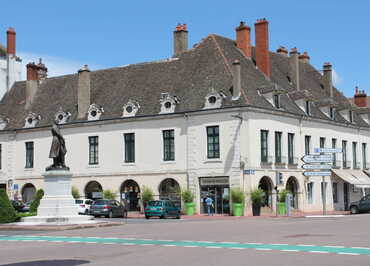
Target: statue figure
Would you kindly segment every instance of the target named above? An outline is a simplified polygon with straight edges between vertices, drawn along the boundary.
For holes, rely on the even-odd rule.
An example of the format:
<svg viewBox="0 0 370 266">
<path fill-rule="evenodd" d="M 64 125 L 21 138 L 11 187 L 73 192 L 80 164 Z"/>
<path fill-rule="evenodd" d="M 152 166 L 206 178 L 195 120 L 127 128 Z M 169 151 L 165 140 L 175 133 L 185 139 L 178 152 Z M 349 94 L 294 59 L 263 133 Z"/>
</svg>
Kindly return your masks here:
<svg viewBox="0 0 370 266">
<path fill-rule="evenodd" d="M 53 170 L 69 170 L 69 169 L 65 164 L 65 155 L 67 151 L 64 138 L 63 137 L 60 132 L 60 130 L 56 123 L 54 122 L 52 126 L 51 131 L 53 137 L 49 155 L 50 156 L 48 157 L 53 159 L 53 164 L 46 168 L 46 171 Z"/>
</svg>

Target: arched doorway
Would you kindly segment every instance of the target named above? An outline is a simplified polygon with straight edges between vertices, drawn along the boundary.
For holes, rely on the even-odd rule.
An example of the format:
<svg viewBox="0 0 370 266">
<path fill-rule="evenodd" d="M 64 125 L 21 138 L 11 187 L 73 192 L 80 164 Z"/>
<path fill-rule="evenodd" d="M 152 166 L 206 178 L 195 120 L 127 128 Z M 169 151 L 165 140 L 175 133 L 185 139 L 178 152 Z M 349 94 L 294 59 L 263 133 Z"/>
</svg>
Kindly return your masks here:
<svg viewBox="0 0 370 266">
<path fill-rule="evenodd" d="M 297 179 L 295 177 L 291 176 L 287 181 L 286 188 L 292 195 L 292 197 L 291 206 L 296 209 L 298 208 L 298 191 L 299 187 Z"/>
<path fill-rule="evenodd" d="M 36 188 L 33 184 L 29 183 L 28 183 L 24 185 L 21 192 L 22 196 L 22 198 L 23 202 L 28 203 L 32 201 L 36 193 Z"/>
<path fill-rule="evenodd" d="M 89 199 L 96 199 L 103 198 L 103 189 L 100 183 L 96 181 L 92 181 L 88 182 L 85 188 L 85 197 Z"/>
<path fill-rule="evenodd" d="M 140 206 L 139 202 L 140 196 L 140 188 L 136 181 L 129 179 L 131 180 L 126 180 L 121 186 L 120 192 L 121 194 L 121 199 L 125 201 L 127 201 L 128 211 L 140 211 Z"/>
<path fill-rule="evenodd" d="M 259 183 L 259 186 L 258 186 L 263 192 L 262 207 L 268 206 L 266 207 L 272 207 L 272 195 L 273 183 L 270 177 L 265 176 L 263 177 L 262 177 Z"/>
<path fill-rule="evenodd" d="M 180 187 L 178 183 L 175 179 L 171 178 L 167 178 L 162 181 L 159 186 L 159 199 L 167 199 L 172 201 L 177 207 L 181 208 L 181 198 L 180 191 L 181 193 Z"/>
</svg>

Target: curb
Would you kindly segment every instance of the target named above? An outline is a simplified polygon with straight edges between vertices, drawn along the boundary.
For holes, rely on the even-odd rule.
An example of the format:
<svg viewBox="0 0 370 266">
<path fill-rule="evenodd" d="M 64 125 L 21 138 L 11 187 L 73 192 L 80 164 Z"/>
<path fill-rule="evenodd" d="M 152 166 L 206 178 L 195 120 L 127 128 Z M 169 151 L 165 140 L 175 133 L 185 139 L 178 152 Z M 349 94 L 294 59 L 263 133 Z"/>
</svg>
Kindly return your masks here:
<svg viewBox="0 0 370 266">
<path fill-rule="evenodd" d="M 25 226 L 19 225 L 0 225 L 0 231 L 5 230 L 19 230 L 40 231 L 60 231 L 78 229 L 97 228 L 101 227 L 120 226 L 125 224 L 126 223 L 116 222 L 100 222 L 102 223 L 90 224 L 82 224 L 60 225 L 27 225 L 29 226 L 23 225 Z"/>
</svg>

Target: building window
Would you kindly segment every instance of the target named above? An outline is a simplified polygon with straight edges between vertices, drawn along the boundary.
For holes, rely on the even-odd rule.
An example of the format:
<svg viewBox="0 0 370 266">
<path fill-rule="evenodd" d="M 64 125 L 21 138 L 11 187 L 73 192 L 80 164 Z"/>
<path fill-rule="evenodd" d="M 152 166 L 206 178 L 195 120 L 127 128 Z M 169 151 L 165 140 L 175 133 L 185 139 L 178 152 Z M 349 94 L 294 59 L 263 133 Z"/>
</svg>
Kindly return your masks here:
<svg viewBox="0 0 370 266">
<path fill-rule="evenodd" d="M 347 168 L 348 167 L 347 164 L 347 141 L 343 140 L 342 143 L 342 154 L 343 164 L 343 168 Z"/>
<path fill-rule="evenodd" d="M 320 137 L 320 148 L 325 148 L 325 141 L 326 141 L 325 137 Z"/>
<path fill-rule="evenodd" d="M 306 135 L 305 138 L 305 155 L 309 155 L 310 153 L 311 148 L 310 147 L 311 136 Z"/>
<path fill-rule="evenodd" d="M 98 164 L 98 136 L 92 136 L 90 137 L 89 138 L 89 163 L 90 165 L 94 165 Z"/>
<path fill-rule="evenodd" d="M 353 164 L 353 169 L 359 168 L 357 166 L 357 142 L 352 142 L 352 148 Z"/>
<path fill-rule="evenodd" d="M 310 116 L 311 114 L 311 106 L 310 101 L 307 100 L 305 103 L 305 109 L 306 115 Z"/>
<path fill-rule="evenodd" d="M 367 145 L 366 143 L 362 143 L 362 155 L 363 169 L 367 169 Z M 1 149 L 1 145 L 0 147 Z"/>
<path fill-rule="evenodd" d="M 26 149 L 26 168 L 33 168 L 34 166 L 34 142 L 27 142 L 25 143 Z"/>
<path fill-rule="evenodd" d="M 353 123 L 353 111 L 350 110 L 349 113 L 349 122 L 352 123 Z"/>
<path fill-rule="evenodd" d="M 330 107 L 329 109 L 329 113 L 330 119 L 335 120 L 335 108 L 334 107 Z"/>
<path fill-rule="evenodd" d="M 131 163 L 135 162 L 135 133 L 126 133 L 124 134 L 125 150 L 125 162 L 127 163 Z"/>
<path fill-rule="evenodd" d="M 280 102 L 280 95 L 276 94 L 273 96 L 274 105 L 276 108 L 280 108 L 281 107 Z"/>
<path fill-rule="evenodd" d="M 261 162 L 268 162 L 268 131 L 266 130 L 261 130 L 261 136 L 260 134 L 261 140 Z"/>
<path fill-rule="evenodd" d="M 333 193 L 333 201 L 334 203 L 338 203 L 338 185 L 337 183 L 333 183 L 332 185 Z"/>
<path fill-rule="evenodd" d="M 219 126 L 211 126 L 207 127 L 207 155 L 208 159 L 211 159 L 220 158 L 219 136 Z"/>
<path fill-rule="evenodd" d="M 313 194 L 314 184 L 313 182 L 309 182 L 308 184 L 307 182 L 307 199 L 309 204 L 313 204 L 313 198 L 314 200 Z"/>
<path fill-rule="evenodd" d="M 292 133 L 288 133 L 288 163 L 290 164 L 294 164 L 294 134 Z"/>
<path fill-rule="evenodd" d="M 171 130 L 163 130 L 163 160 L 166 161 L 174 161 L 175 159 L 175 150 L 174 135 L 174 131 L 173 129 Z"/>
<path fill-rule="evenodd" d="M 336 148 L 337 139 L 333 138 L 332 141 L 332 148 Z M 336 167 L 336 153 L 333 153 L 333 158 L 332 156 L 333 160 L 333 166 Z"/>
<path fill-rule="evenodd" d="M 282 153 L 281 146 L 282 133 L 280 132 L 275 132 L 275 162 L 277 163 L 281 163 L 282 161 Z"/>
</svg>

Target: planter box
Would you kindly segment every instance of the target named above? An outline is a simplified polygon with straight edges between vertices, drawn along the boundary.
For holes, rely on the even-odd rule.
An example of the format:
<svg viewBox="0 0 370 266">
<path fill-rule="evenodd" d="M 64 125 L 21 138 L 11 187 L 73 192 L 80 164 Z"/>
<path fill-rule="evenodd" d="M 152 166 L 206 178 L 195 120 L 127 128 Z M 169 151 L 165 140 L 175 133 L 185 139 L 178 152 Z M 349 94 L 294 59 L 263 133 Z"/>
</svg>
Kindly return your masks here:
<svg viewBox="0 0 370 266">
<path fill-rule="evenodd" d="M 243 214 L 243 204 L 239 203 L 233 203 L 233 216 L 242 216 Z"/>
<path fill-rule="evenodd" d="M 191 202 L 193 203 L 185 203 L 185 209 L 186 215 L 190 216 L 194 215 L 195 211 L 195 203 Z"/>
<path fill-rule="evenodd" d="M 252 208 L 253 216 L 260 216 L 261 210 L 261 205 L 259 204 L 252 204 Z"/>
<path fill-rule="evenodd" d="M 278 202 L 277 204 L 278 210 L 278 214 L 282 216 L 285 216 L 286 214 L 286 204 L 281 202 Z"/>
</svg>

